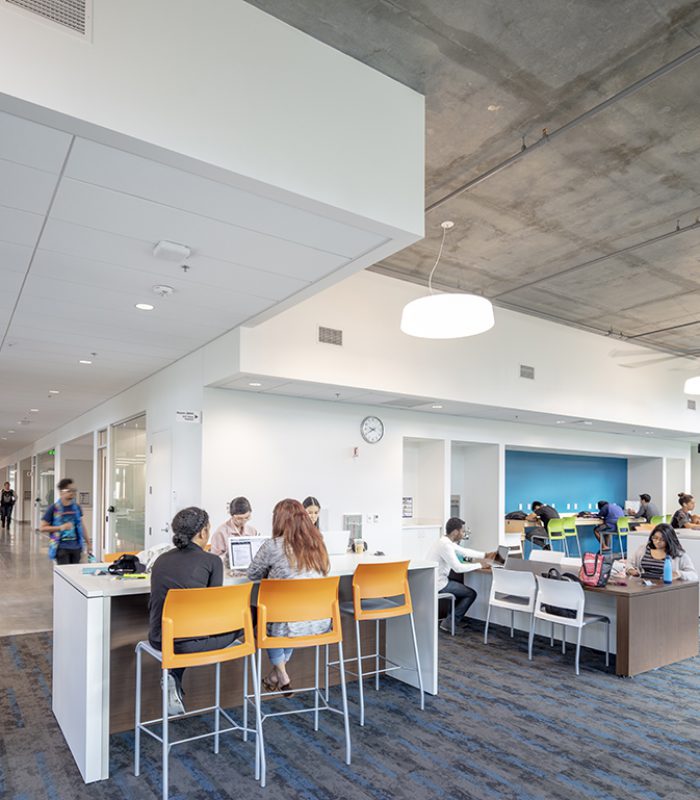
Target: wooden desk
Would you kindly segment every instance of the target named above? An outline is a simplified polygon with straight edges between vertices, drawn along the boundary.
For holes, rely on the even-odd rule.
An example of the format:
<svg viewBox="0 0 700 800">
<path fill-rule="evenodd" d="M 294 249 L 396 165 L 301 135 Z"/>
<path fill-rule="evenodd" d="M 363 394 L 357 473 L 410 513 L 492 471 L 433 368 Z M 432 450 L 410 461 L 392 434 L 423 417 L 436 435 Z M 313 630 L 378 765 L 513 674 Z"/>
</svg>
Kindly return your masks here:
<svg viewBox="0 0 700 800">
<path fill-rule="evenodd" d="M 628 586 L 609 584 L 603 588 L 586 587 L 586 592 L 615 597 L 617 650 L 616 659 L 616 675 L 631 676 L 698 655 L 698 619 L 699 607 L 698 582 L 676 581 L 669 585 L 658 583 L 646 587 L 639 578 L 628 578 Z"/>
<path fill-rule="evenodd" d="M 697 581 L 675 581 L 670 585 L 655 583 L 651 586 L 645 586 L 640 579 L 629 577 L 627 586 L 611 584 L 603 588 L 584 587 L 587 611 L 607 615 L 611 621 L 611 652 L 616 654 L 616 675 L 628 677 L 698 655 L 698 629 L 699 595 Z M 478 592 L 477 599 L 468 612 L 469 617 L 485 620 L 491 583 L 491 569 L 481 569 L 465 574 L 464 582 Z M 583 645 L 603 651 L 605 644 L 603 626 L 587 626 L 583 632 Z M 518 568 L 540 575 L 556 565 L 546 562 L 518 560 Z M 510 613 L 501 609 L 493 609 L 491 617 L 493 623 L 510 625 Z M 529 630 L 529 617 L 516 612 L 516 628 L 525 631 Z M 537 632 L 549 636 L 549 629 L 539 626 Z"/>
</svg>

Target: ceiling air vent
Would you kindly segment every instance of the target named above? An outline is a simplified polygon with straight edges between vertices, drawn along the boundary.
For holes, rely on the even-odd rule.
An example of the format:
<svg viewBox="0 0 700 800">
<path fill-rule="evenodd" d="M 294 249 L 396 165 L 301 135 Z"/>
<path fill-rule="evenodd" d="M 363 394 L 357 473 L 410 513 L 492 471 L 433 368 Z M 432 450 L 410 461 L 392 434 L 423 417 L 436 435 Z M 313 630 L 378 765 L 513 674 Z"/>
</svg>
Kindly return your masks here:
<svg viewBox="0 0 700 800">
<path fill-rule="evenodd" d="M 520 364 L 520 377 L 522 378 L 534 380 L 535 375 L 535 371 L 534 367 Z"/>
<path fill-rule="evenodd" d="M 695 411 L 696 409 L 696 401 L 694 400 L 688 399 L 687 402 L 687 409 Z"/>
<path fill-rule="evenodd" d="M 318 340 L 319 342 L 338 346 L 342 346 L 343 342 L 343 334 L 342 330 L 319 326 Z"/>
<path fill-rule="evenodd" d="M 92 0 L 2 0 L 4 5 L 41 19 L 64 31 L 70 32 L 84 38 L 90 38 L 90 22 L 92 14 Z"/>
</svg>

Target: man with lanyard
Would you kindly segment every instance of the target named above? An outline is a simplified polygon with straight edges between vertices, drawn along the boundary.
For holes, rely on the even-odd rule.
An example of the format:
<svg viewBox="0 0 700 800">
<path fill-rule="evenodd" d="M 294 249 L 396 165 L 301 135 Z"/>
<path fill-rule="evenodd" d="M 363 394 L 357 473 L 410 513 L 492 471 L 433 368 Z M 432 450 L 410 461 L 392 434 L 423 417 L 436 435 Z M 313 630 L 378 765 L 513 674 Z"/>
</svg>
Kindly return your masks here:
<svg viewBox="0 0 700 800">
<path fill-rule="evenodd" d="M 59 500 L 48 507 L 42 519 L 40 531 L 49 533 L 53 541 L 57 542 L 57 548 L 55 558 L 57 564 L 62 565 L 79 563 L 84 543 L 87 547 L 89 556 L 91 556 L 91 542 L 82 522 L 82 511 L 75 501 L 75 490 L 72 480 L 64 477 L 57 485 L 59 492 Z"/>
</svg>

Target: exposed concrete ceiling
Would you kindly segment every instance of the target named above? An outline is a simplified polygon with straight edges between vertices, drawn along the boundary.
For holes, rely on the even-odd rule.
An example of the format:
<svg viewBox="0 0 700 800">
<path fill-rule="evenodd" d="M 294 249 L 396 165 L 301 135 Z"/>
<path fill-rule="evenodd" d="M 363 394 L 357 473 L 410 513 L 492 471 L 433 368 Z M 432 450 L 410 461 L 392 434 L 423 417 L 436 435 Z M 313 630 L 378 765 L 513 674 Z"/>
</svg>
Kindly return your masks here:
<svg viewBox="0 0 700 800">
<path fill-rule="evenodd" d="M 604 333 L 611 330 L 644 345 L 671 352 L 700 353 L 700 225 L 695 224 L 700 214 L 700 3 L 675 0 L 518 0 L 352 0 L 252 0 L 252 4 L 427 95 L 426 239 L 372 268 L 417 283 L 426 283 L 439 248 L 442 220 L 454 220 L 433 286 L 482 293 L 500 305 Z M 450 199 L 446 197 L 521 151 L 526 151 L 509 166 Z M 624 90 L 686 54 L 686 61 L 632 92 Z M 622 91 L 625 95 L 558 134 L 559 129 Z"/>
</svg>

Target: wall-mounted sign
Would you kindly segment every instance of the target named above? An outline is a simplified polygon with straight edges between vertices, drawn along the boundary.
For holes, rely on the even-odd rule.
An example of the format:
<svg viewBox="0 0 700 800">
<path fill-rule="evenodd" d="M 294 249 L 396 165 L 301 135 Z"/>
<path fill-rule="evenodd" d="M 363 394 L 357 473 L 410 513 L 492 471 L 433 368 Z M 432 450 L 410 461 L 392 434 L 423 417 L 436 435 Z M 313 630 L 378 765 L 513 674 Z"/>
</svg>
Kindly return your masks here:
<svg viewBox="0 0 700 800">
<path fill-rule="evenodd" d="M 403 497 L 402 502 L 402 518 L 407 519 L 413 517 L 413 497 Z"/>
<path fill-rule="evenodd" d="M 50 456 L 54 456 L 55 454 L 55 449 L 51 449 L 47 451 L 47 454 Z"/>
<path fill-rule="evenodd" d="M 178 421 L 183 422 L 197 424 L 201 424 L 201 411 L 183 410 L 177 410 L 176 413 L 176 417 Z"/>
</svg>

